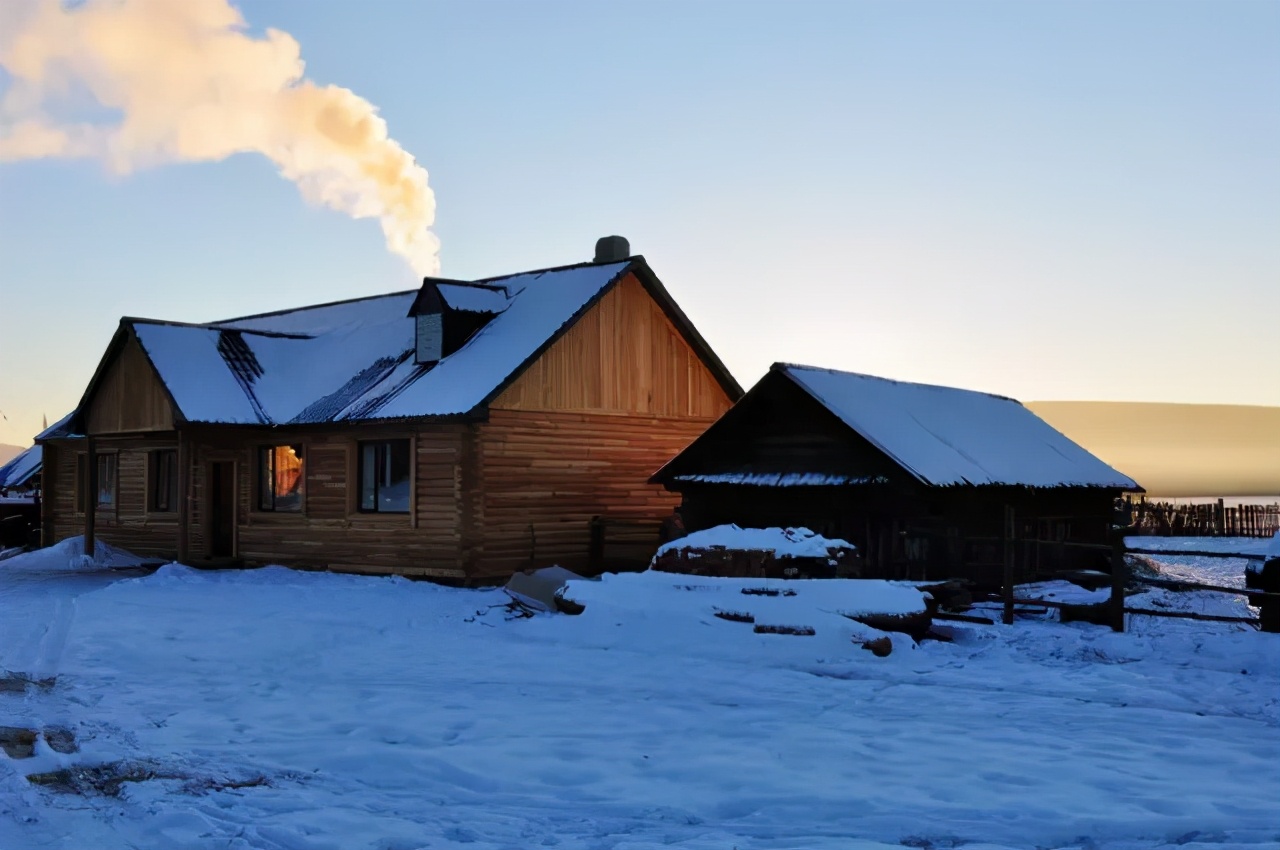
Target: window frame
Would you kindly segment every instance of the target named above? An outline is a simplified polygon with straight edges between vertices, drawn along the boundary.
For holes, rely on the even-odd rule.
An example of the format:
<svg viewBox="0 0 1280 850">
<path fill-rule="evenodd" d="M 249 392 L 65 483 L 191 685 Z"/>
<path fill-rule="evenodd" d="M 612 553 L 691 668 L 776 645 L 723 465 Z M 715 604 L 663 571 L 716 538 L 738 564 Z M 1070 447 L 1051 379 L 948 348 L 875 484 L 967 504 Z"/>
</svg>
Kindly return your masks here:
<svg viewBox="0 0 1280 850">
<path fill-rule="evenodd" d="M 305 515 L 306 499 L 306 448 L 304 443 L 300 441 L 271 444 L 258 444 L 255 461 L 256 481 L 256 496 L 254 507 L 256 513 L 276 515 Z M 279 495 L 276 491 L 275 452 L 283 448 L 292 448 L 299 463 L 298 487 L 297 491 L 298 499 L 296 507 L 278 507 Z M 270 507 L 266 506 L 268 493 L 270 497 Z M 268 480 L 270 484 L 269 494 L 267 484 Z"/>
<path fill-rule="evenodd" d="M 178 513 L 180 498 L 179 490 L 180 480 L 178 464 L 178 452 L 176 448 L 160 448 L 148 451 L 148 470 L 147 513 L 167 516 Z M 168 507 L 160 507 L 159 492 L 164 466 L 162 456 L 171 458 L 172 467 L 168 482 L 171 486 Z"/>
<path fill-rule="evenodd" d="M 363 516 L 407 517 L 413 515 L 415 504 L 414 492 L 416 485 L 414 440 L 409 437 L 380 437 L 380 438 L 355 441 L 354 487 L 352 488 L 356 512 Z M 408 488 L 406 504 L 404 510 L 385 510 L 377 508 L 380 482 L 375 482 L 373 499 L 375 507 L 365 508 L 365 446 L 373 446 L 389 451 L 392 443 L 403 444 L 407 462 L 405 482 Z"/>
<path fill-rule="evenodd" d="M 97 473 L 97 492 L 93 495 L 95 511 L 118 512 L 119 500 L 119 455 L 117 451 L 95 453 L 95 458 L 98 466 Z M 104 502 L 100 499 L 104 491 L 104 466 L 110 469 L 110 501 Z"/>
</svg>

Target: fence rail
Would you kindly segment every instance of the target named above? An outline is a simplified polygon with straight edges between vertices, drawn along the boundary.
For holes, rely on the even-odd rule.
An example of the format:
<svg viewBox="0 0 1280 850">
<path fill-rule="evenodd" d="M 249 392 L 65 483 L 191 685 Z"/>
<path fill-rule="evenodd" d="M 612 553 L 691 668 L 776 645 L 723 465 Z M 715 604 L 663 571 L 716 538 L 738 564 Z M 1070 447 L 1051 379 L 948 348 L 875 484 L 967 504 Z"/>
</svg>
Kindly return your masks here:
<svg viewBox="0 0 1280 850">
<path fill-rule="evenodd" d="M 1210 503 L 1188 504 L 1142 500 L 1130 502 L 1129 508 L 1137 534 L 1168 536 L 1224 536 L 1264 538 L 1274 536 L 1280 529 L 1280 504 L 1259 504 L 1226 506 L 1222 499 Z"/>
</svg>

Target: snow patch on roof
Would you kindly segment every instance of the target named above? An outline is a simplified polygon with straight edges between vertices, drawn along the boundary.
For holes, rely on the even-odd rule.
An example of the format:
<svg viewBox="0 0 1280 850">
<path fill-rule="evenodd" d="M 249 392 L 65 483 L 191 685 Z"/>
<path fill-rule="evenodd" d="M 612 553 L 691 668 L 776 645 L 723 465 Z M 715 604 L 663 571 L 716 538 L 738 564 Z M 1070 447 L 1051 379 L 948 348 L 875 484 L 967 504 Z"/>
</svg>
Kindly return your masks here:
<svg viewBox="0 0 1280 850">
<path fill-rule="evenodd" d="M 42 467 L 42 446 L 36 445 L 27 449 L 0 467 L 0 488 L 16 488 L 25 486 L 32 482 L 40 474 Z"/>
<path fill-rule="evenodd" d="M 785 487 L 792 486 L 838 486 L 877 483 L 884 483 L 888 480 L 881 477 L 852 476 L 807 472 L 770 473 L 741 472 L 737 473 L 691 474 L 674 476 L 674 480 L 683 482 L 698 483 Z"/>
<path fill-rule="evenodd" d="M 775 364 L 774 369 L 785 374 L 845 423 L 925 483 L 933 485 L 1007 485 L 1037 487 L 1082 486 L 1133 490 L 1141 488 L 1130 478 L 1118 472 L 1057 431 L 1015 400 L 975 391 L 891 380 L 867 375 L 788 364 Z"/>
<path fill-rule="evenodd" d="M 408 312 L 417 292 L 406 292 L 196 326 L 135 320 L 132 328 L 186 421 L 240 424 L 297 424 L 365 418 L 406 418 L 465 414 L 480 404 L 627 267 L 629 262 L 602 265 L 587 265 L 527 273 L 475 284 L 439 284 L 442 295 L 454 309 L 497 314 L 460 348 L 429 369 L 413 362 L 415 325 Z"/>
</svg>

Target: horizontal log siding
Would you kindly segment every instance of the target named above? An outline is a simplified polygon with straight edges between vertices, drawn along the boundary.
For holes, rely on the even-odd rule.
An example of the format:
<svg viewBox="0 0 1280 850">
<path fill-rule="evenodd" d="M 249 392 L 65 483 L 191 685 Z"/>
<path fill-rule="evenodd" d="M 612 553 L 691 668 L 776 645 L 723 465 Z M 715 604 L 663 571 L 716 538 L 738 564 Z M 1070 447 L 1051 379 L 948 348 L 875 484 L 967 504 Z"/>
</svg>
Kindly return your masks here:
<svg viewBox="0 0 1280 850">
<path fill-rule="evenodd" d="M 175 558 L 177 554 L 177 512 L 153 513 L 148 509 L 150 486 L 150 455 L 153 450 L 177 448 L 176 434 L 168 434 L 122 437 L 94 437 L 95 451 L 100 454 L 115 454 L 117 458 L 117 489 L 115 507 L 97 509 L 94 534 L 98 540 L 145 557 Z M 85 440 L 47 443 L 46 475 L 44 497 L 46 524 L 52 542 L 84 534 L 84 517 L 76 503 L 76 457 L 86 451 Z"/>
<path fill-rule="evenodd" d="M 240 497 L 237 537 L 238 556 L 249 564 L 277 563 L 300 568 L 458 579 L 465 577 L 460 565 L 461 527 L 458 493 L 461 479 L 462 446 L 467 430 L 463 425 L 444 425 L 411 433 L 358 432 L 329 435 L 273 435 L 269 441 L 257 438 L 244 450 L 244 462 L 237 467 Z M 410 514 L 365 514 L 358 511 L 355 489 L 357 440 L 407 437 L 414 441 L 414 511 Z M 256 508 L 256 446 L 270 443 L 304 444 L 304 510 L 300 514 L 260 512 Z"/>
<path fill-rule="evenodd" d="M 480 505 L 483 546 L 474 571 L 475 578 L 499 578 L 519 569 L 555 564 L 582 569 L 587 561 L 590 521 L 594 516 L 659 520 L 669 515 L 680 497 L 647 482 L 649 476 L 703 432 L 713 420 L 704 419 L 560 412 L 493 411 L 489 422 L 478 427 L 478 475 L 484 492 Z"/>
</svg>

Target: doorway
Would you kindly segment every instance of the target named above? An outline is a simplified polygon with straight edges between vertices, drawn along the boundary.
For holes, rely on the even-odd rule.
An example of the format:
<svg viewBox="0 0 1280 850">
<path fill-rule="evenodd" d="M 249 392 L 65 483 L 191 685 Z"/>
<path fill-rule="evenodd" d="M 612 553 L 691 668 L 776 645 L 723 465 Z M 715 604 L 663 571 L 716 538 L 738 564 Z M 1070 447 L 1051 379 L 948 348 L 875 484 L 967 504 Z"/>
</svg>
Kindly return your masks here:
<svg viewBox="0 0 1280 850">
<path fill-rule="evenodd" d="M 210 463 L 210 535 L 209 552 L 211 557 L 233 557 L 235 548 L 236 503 L 235 488 L 235 463 L 230 461 Z"/>
</svg>

